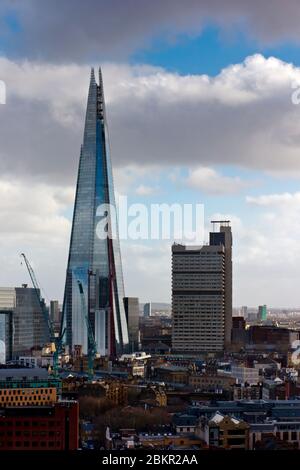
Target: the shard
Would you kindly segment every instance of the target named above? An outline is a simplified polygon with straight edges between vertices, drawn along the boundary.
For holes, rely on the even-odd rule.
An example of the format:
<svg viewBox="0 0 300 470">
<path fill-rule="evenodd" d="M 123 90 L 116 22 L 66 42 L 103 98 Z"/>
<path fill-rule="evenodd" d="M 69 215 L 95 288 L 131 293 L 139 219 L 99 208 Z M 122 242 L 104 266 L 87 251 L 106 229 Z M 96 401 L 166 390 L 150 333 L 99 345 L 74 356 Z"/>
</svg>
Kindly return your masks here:
<svg viewBox="0 0 300 470">
<path fill-rule="evenodd" d="M 87 353 L 88 345 L 87 330 L 78 287 L 78 281 L 82 283 L 86 304 L 86 310 L 93 330 L 98 352 L 102 355 L 114 356 L 127 350 L 128 342 L 128 331 L 123 301 L 124 297 L 124 289 L 118 233 L 114 233 L 112 237 L 99 237 L 97 233 L 97 225 L 101 219 L 98 208 L 105 203 L 115 207 L 115 201 L 104 99 L 102 75 L 99 69 L 99 84 L 97 84 L 93 68 L 91 74 L 86 114 L 83 143 L 81 149 L 71 236 L 64 297 L 64 311 L 65 341 L 72 351 L 75 345 L 82 345 L 83 352 Z"/>
</svg>

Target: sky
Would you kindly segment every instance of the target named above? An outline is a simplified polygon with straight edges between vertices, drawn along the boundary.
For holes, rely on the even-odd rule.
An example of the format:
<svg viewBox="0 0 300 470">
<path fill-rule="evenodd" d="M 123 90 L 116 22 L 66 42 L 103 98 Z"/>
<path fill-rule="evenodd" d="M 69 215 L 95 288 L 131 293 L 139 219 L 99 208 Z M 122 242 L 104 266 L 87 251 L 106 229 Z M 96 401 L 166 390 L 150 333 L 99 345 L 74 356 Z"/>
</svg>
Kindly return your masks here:
<svg viewBox="0 0 300 470">
<path fill-rule="evenodd" d="M 233 297 L 235 306 L 266 304 L 271 307 L 300 307 L 300 28 L 300 3 L 296 0 L 259 0 L 113 0 L 53 0 L 46 2 L 35 0 L 0 0 L 0 78 L 6 85 L 6 103 L 0 105 L 0 286 L 15 286 L 29 281 L 28 274 L 20 259 L 20 253 L 25 252 L 32 263 L 46 299 L 62 299 L 63 293 L 76 179 L 91 66 L 102 66 L 116 194 L 127 196 L 130 203 L 179 203 L 204 204 L 206 241 L 212 218 L 230 219 L 233 233 Z M 171 297 L 171 240 L 123 240 L 121 244 L 126 295 L 139 297 L 141 302 L 152 301 L 169 302 Z"/>
</svg>

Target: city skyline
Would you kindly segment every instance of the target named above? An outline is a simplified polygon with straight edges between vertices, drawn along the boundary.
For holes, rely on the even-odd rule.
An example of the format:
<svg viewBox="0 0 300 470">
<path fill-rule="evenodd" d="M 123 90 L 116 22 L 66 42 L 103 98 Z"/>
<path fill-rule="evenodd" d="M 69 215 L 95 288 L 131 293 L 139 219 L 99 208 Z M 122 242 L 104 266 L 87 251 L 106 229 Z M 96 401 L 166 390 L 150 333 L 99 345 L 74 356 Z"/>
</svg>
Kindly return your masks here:
<svg viewBox="0 0 300 470">
<path fill-rule="evenodd" d="M 266 305 L 276 307 L 299 307 L 297 288 L 300 275 L 297 242 L 299 235 L 299 127 L 300 108 L 292 102 L 300 80 L 297 21 L 299 14 L 297 4 L 291 6 L 293 14 L 286 15 L 279 3 L 274 7 L 280 27 L 271 27 L 268 21 L 270 7 L 266 5 L 258 12 L 256 4 L 236 7 L 232 1 L 226 19 L 207 2 L 202 2 L 206 13 L 193 3 L 183 8 L 177 0 L 169 10 L 158 3 L 132 2 L 131 7 L 141 20 L 141 29 L 136 29 L 128 17 L 121 30 L 93 27 L 94 22 L 78 2 L 73 10 L 74 22 L 85 32 L 78 42 L 72 25 L 57 25 L 57 42 L 50 40 L 50 22 L 44 17 L 38 24 L 32 21 L 32 11 L 39 15 L 39 4 L 33 1 L 34 9 L 29 13 L 28 6 L 8 8 L 4 1 L 0 8 L 5 26 L 0 38 L 0 79 L 6 83 L 7 98 L 5 105 L 0 104 L 1 174 L 0 184 L 1 262 L 7 268 L 0 275 L 0 285 L 21 285 L 28 278 L 19 264 L 19 252 L 27 253 L 48 296 L 62 301 L 76 177 L 76 151 L 80 147 L 90 65 L 101 63 L 105 82 L 108 122 L 110 130 L 116 193 L 128 196 L 129 203 L 140 203 L 148 206 L 153 203 L 201 203 L 205 204 L 206 238 L 208 242 L 209 222 L 213 217 L 231 219 L 235 242 L 233 248 L 233 305 Z M 141 301 L 171 301 L 171 267 L 170 246 L 174 240 L 149 242 L 121 240 L 126 296 L 139 296 Z M 108 18 L 111 14 L 110 7 L 91 0 L 89 10 Z M 66 31 L 74 40 L 62 47 L 58 40 Z M 62 2 L 67 15 L 69 2 Z M 283 246 L 287 255 L 282 263 Z M 145 8 L 149 8 L 149 15 L 144 15 Z M 149 285 L 154 286 L 149 297 Z M 50 18 L 53 10 L 48 4 Z"/>
<path fill-rule="evenodd" d="M 119 465 L 201 464 L 227 458 L 232 464 L 232 450 L 273 459 L 273 450 L 293 451 L 281 453 L 286 464 L 300 449 L 300 249 L 300 0 L 225 0 L 64 0 L 56 1 L 26 0 L 0 0 L 0 453 L 3 465 L 15 458 L 22 466 L 32 460 L 51 463 Z"/>
</svg>

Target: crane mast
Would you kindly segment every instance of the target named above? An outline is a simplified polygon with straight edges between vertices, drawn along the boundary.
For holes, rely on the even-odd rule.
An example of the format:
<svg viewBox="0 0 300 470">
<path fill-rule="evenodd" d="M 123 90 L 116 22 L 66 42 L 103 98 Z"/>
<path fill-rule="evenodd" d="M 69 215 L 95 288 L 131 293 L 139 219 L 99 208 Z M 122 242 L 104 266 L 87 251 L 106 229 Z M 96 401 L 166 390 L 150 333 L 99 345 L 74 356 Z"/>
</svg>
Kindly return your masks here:
<svg viewBox="0 0 300 470">
<path fill-rule="evenodd" d="M 24 253 L 21 253 L 21 257 L 23 258 L 33 285 L 37 298 L 39 304 L 46 324 L 50 339 L 50 343 L 54 345 L 53 358 L 53 371 L 55 376 L 59 375 L 58 374 L 58 365 L 59 355 L 62 351 L 62 342 L 63 334 L 57 337 L 55 334 L 55 330 L 48 311 L 42 298 L 40 294 L 41 291 L 39 286 L 33 269 L 29 261 Z"/>
</svg>

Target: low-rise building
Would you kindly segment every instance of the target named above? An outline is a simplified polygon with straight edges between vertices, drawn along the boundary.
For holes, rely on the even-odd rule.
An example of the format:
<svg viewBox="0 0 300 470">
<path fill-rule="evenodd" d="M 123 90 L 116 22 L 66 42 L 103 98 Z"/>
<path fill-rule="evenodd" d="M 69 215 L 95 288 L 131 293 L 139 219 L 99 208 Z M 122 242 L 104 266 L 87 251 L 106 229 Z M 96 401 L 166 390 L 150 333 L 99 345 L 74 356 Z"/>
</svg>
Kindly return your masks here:
<svg viewBox="0 0 300 470">
<path fill-rule="evenodd" d="M 227 374 L 194 374 L 189 376 L 189 385 L 195 389 L 206 391 L 211 391 L 213 392 L 226 390 L 230 390 L 235 382 L 235 379 Z"/>
<path fill-rule="evenodd" d="M 230 375 L 236 379 L 236 383 L 241 384 L 255 385 L 259 383 L 260 379 L 258 370 L 254 368 L 246 367 L 242 365 L 232 365 Z"/>
<path fill-rule="evenodd" d="M 254 385 L 235 384 L 233 387 L 233 399 L 236 400 L 258 400 L 262 398 L 262 384 Z"/>
<path fill-rule="evenodd" d="M 155 374 L 158 380 L 168 383 L 175 383 L 180 384 L 187 385 L 189 380 L 189 375 L 188 368 L 174 365 L 160 365 L 162 366 L 155 367 Z"/>
<path fill-rule="evenodd" d="M 291 443 L 293 447 L 298 449 L 300 446 L 300 421 L 277 422 L 277 421 L 268 422 L 251 424 L 250 426 L 249 443 L 249 449 L 253 450 L 257 447 L 259 443 L 264 441 L 264 440 L 272 435 L 281 441 Z"/>
<path fill-rule="evenodd" d="M 49 405 L 56 402 L 61 393 L 61 381 L 58 379 L 49 375 L 47 371 L 48 370 L 36 368 L 4 368 L 0 370 L 0 407 L 16 407 Z"/>
<path fill-rule="evenodd" d="M 186 414 L 175 414 L 173 418 L 173 425 L 176 431 L 176 434 L 180 435 L 189 434 L 195 433 L 196 427 L 198 423 L 198 418 L 194 416 Z"/>
<path fill-rule="evenodd" d="M 299 339 L 299 332 L 293 331 L 286 328 L 279 327 L 275 326 L 263 325 L 254 325 L 249 327 L 248 334 L 248 338 L 249 343 L 247 348 L 253 350 L 266 351 L 287 352 L 291 347 L 294 341 Z"/>
<path fill-rule="evenodd" d="M 119 405 L 127 405 L 128 401 L 128 389 L 127 385 L 121 382 L 117 381 L 112 381 L 106 385 L 106 398 L 113 402 L 114 404 Z"/>
<path fill-rule="evenodd" d="M 200 421 L 199 426 L 196 431 L 196 435 L 202 439 L 211 448 L 236 449 L 247 450 L 249 447 L 249 431 L 250 427 L 248 423 L 230 416 L 225 416 L 218 412 L 209 420 L 203 417 Z"/>
<path fill-rule="evenodd" d="M 143 433 L 138 435 L 138 443 L 140 448 L 152 449 L 155 448 L 165 449 L 172 448 L 182 449 L 195 448 L 201 448 L 205 447 L 203 440 L 196 436 L 192 435 L 176 435 L 168 434 L 170 435 L 152 434 Z"/>
</svg>

